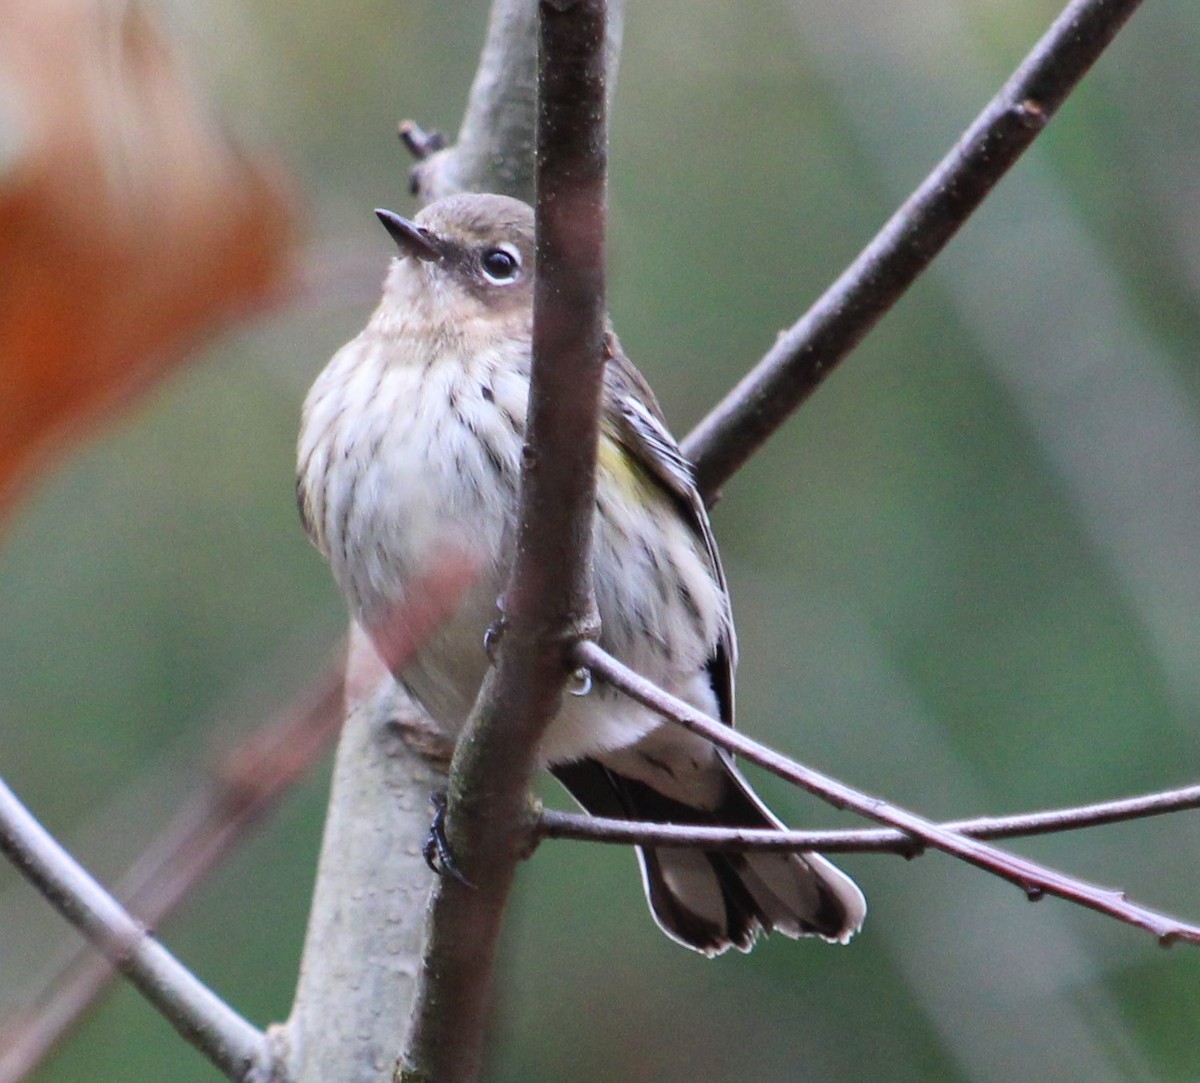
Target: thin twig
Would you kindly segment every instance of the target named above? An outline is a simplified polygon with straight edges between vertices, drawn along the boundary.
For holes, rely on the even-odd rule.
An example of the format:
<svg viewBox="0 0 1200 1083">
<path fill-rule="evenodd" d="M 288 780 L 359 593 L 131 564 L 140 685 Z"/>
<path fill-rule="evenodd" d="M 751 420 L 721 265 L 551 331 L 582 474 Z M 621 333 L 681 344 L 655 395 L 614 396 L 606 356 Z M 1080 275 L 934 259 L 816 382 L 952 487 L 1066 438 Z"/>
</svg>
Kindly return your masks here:
<svg viewBox="0 0 1200 1083">
<path fill-rule="evenodd" d="M 1121 891 L 1090 884 L 948 829 L 914 813 L 867 794 L 790 759 L 709 718 L 626 667 L 593 642 L 581 641 L 575 646 L 575 660 L 598 677 L 673 722 L 803 788 L 836 808 L 851 810 L 870 819 L 905 832 L 921 842 L 952 855 L 1019 886 L 1032 900 L 1050 893 L 1149 931 L 1164 945 L 1180 940 L 1200 945 L 1200 929 L 1129 901 Z"/>
<path fill-rule="evenodd" d="M 782 334 L 764 357 L 699 424 L 683 443 L 683 451 L 694 462 L 699 489 L 711 503 L 721 487 L 809 396 L 914 282 L 1036 137 L 1142 0 L 1076 0 L 1070 3 L 1008 81 L 940 163 L 855 260 L 796 324 Z"/>
<path fill-rule="evenodd" d="M 827 853 L 895 853 L 907 857 L 916 856 L 925 848 L 909 833 L 888 829 L 824 830 L 781 830 L 705 827 L 624 820 L 542 809 L 538 834 L 547 839 L 568 839 L 619 844 L 689 846 L 711 851 L 819 851 Z M 941 829 L 980 839 L 1004 839 L 1064 832 L 1200 808 L 1200 784 L 1161 792 L 1081 806 L 996 817 L 982 817 L 939 823 Z"/>
<path fill-rule="evenodd" d="M 178 1032 L 233 1081 L 259 1081 L 269 1078 L 269 1057 L 264 1035 L 203 985 L 70 856 L 36 820 L 0 780 L 0 849 L 55 908 L 106 956 L 172 1024 Z"/>
<path fill-rule="evenodd" d="M 328 747 L 340 728 L 344 647 L 338 647 L 336 661 L 288 705 L 276 713 L 223 758 L 215 779 L 186 801 L 118 883 L 116 893 L 125 907 L 148 927 L 155 928 L 183 902 L 201 880 L 221 862 Z M 51 977 L 37 999 L 39 1004 L 0 1026 L 0 1083 L 11 1083 L 25 1077 L 61 1039 L 116 976 L 114 966 L 82 945 Z"/>
<path fill-rule="evenodd" d="M 422 161 L 446 147 L 445 135 L 437 131 L 427 131 L 413 120 L 403 120 L 398 127 L 398 135 L 407 150 L 418 161 Z M 414 195 L 417 194 L 414 177 Z"/>
<path fill-rule="evenodd" d="M 446 835 L 456 862 L 472 887 L 445 875 L 435 889 L 412 1029 L 397 1072 L 404 1083 L 458 1083 L 478 1077 L 490 1000 L 490 984 L 502 916 L 518 861 L 529 851 L 533 824 L 527 793 L 537 768 L 536 748 L 545 727 L 560 709 L 569 645 L 597 623 L 591 589 L 590 551 L 605 328 L 604 253 L 606 151 L 605 0 L 544 0 L 539 6 L 537 165 L 537 272 L 534 284 L 533 361 L 514 566 L 503 600 L 503 629 L 495 668 L 490 672 L 456 750 L 451 772 Z"/>
</svg>

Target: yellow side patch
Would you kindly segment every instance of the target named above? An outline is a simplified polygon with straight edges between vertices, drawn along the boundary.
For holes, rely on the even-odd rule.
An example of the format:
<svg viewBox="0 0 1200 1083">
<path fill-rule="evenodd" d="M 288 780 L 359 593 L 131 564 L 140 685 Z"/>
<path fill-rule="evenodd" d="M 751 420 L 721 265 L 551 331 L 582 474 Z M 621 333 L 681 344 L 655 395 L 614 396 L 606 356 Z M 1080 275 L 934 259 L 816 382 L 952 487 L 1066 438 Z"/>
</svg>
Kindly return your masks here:
<svg viewBox="0 0 1200 1083">
<path fill-rule="evenodd" d="M 618 492 L 643 504 L 654 497 L 654 488 L 643 467 L 635 460 L 631 458 L 624 448 L 602 430 L 598 450 L 598 469 L 602 479 L 608 481 Z"/>
</svg>

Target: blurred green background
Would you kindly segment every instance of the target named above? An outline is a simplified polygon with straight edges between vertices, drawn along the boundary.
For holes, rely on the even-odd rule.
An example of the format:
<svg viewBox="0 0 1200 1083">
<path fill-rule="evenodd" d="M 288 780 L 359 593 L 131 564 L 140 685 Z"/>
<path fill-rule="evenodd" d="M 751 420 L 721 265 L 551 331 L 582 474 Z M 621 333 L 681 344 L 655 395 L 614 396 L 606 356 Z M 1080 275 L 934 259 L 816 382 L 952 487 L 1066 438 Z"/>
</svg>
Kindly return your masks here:
<svg viewBox="0 0 1200 1083">
<path fill-rule="evenodd" d="M 1146 5 L 1031 153 L 918 287 L 729 488 L 714 516 L 741 629 L 740 725 L 846 780 L 933 815 L 957 816 L 1081 802 L 1194 781 L 1200 663 L 1200 305 L 1200 6 L 1179 0 Z M 340 600 L 297 523 L 292 486 L 294 429 L 306 384 L 371 309 L 390 246 L 370 208 L 411 209 L 397 119 L 455 131 L 484 32 L 485 2 L 207 0 L 173 11 L 200 75 L 249 138 L 276 147 L 305 185 L 305 227 L 318 261 L 346 260 L 346 288 L 243 327 L 206 351 L 132 418 L 60 467 L 24 509 L 0 548 L 0 767 L 28 803 L 99 873 L 113 877 L 173 809 L 205 763 L 317 668 L 345 621 Z M 492 1081 L 1193 1080 L 1200 1074 L 1200 956 L 1054 900 L 1031 906 L 1014 889 L 938 856 L 845 858 L 871 902 L 866 929 L 849 949 L 771 940 L 749 955 L 704 961 L 667 942 L 647 918 L 631 855 L 614 849 L 553 842 L 523 869 L 509 927 Z M 627 349 L 652 381 L 681 436 L 816 297 L 972 118 L 1061 7 L 1045 0 L 815 0 L 737 5 L 708 0 L 631 0 L 612 130 L 611 308 Z M 161 932 L 170 947 L 257 1023 L 286 1016 L 301 944 L 326 791 L 326 763 Z M 1200 921 L 1200 828 L 1193 814 L 1019 844 L 1021 851 Z M 127 989 L 112 994 L 36 1079 L 209 1082 L 219 1076 Z M 0 1014 L 12 1008 L 70 933 L 8 869 L 0 869 Z M 851 823 L 768 779 L 760 787 L 789 821 L 820 826 Z"/>
</svg>

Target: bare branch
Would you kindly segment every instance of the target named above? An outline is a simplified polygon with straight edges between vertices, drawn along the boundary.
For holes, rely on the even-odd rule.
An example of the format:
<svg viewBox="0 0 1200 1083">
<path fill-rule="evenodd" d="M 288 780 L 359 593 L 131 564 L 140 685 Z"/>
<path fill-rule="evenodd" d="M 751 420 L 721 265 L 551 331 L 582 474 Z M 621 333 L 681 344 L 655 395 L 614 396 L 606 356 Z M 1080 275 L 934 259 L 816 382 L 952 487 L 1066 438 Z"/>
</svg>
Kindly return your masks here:
<svg viewBox="0 0 1200 1083">
<path fill-rule="evenodd" d="M 299 982 L 287 1025 L 279 1029 L 289 1083 L 378 1083 L 400 1047 L 421 959 L 425 906 L 434 878 L 420 855 L 420 844 L 429 829 L 429 794 L 444 787 L 450 752 L 448 741 L 392 679 L 363 631 L 353 628 L 347 672 L 347 717 L 339 743 Z"/>
<path fill-rule="evenodd" d="M 456 144 L 451 147 L 439 147 L 410 120 L 401 125 L 401 137 L 420 162 L 411 173 L 412 192 L 425 202 L 462 191 L 491 191 L 508 194 L 532 203 L 534 195 L 534 144 L 537 80 L 536 0 L 496 0 L 492 6 L 487 35 Z"/>
<path fill-rule="evenodd" d="M 390 677 L 389 670 L 402 667 L 460 602 L 478 571 L 474 563 L 449 552 L 412 584 L 383 654 L 359 626 L 352 626 L 346 671 L 346 720 L 338 749 L 298 987 L 287 1024 L 271 1029 L 291 1083 L 378 1083 L 380 1066 L 395 1057 L 414 996 L 422 951 L 424 912 L 433 877 L 420 854 L 429 824 L 429 797 L 444 786 L 451 742 Z"/>
<path fill-rule="evenodd" d="M 695 465 L 698 487 L 711 503 L 721 487 L 782 424 L 911 286 L 1039 133 L 1138 6 L 1142 0 L 1073 0 L 958 142 L 862 252 L 802 318 L 781 336 L 757 365 L 720 402 L 684 441 L 683 450 Z"/>
<path fill-rule="evenodd" d="M 412 191 L 424 202 L 462 191 L 494 192 L 511 195 L 532 204 L 535 198 L 535 130 L 537 91 L 537 0 L 493 0 L 487 36 L 457 139 L 449 148 L 437 133 L 427 133 L 411 120 L 401 123 L 400 137 L 419 164 L 412 170 Z M 611 97 L 619 48 L 624 1 L 608 4 L 606 39 L 607 94 Z"/>
<path fill-rule="evenodd" d="M 106 956 L 172 1024 L 178 1032 L 233 1081 L 263 1081 L 269 1078 L 271 1063 L 264 1035 L 206 988 L 61 847 L 0 780 L 0 848 L 30 882 L 55 908 Z"/>
<path fill-rule="evenodd" d="M 827 853 L 888 852 L 911 858 L 925 849 L 910 833 L 887 829 L 829 830 L 776 830 L 705 827 L 612 819 L 545 809 L 540 814 L 539 833 L 542 838 L 579 840 L 619 844 L 689 846 L 711 851 L 819 851 Z M 1080 806 L 998 817 L 983 817 L 939 823 L 941 829 L 980 839 L 1016 838 L 1071 831 L 1200 808 L 1200 784 L 1156 793 Z"/>
<path fill-rule="evenodd" d="M 701 487 L 710 497 L 862 337 L 933 258 L 1042 127 L 1137 4 L 1091 0 L 1072 4 L 959 144 L 843 276 L 691 437 L 686 447 L 696 461 Z M 424 164 L 417 169 L 425 199 L 463 188 L 487 188 L 531 198 L 534 67 L 533 0 L 497 0 L 481 65 L 456 147 L 445 151 L 436 139 L 411 124 L 404 132 L 406 144 Z M 171 884 L 168 894 L 139 896 L 138 912 L 156 922 L 260 811 L 273 792 L 256 788 L 263 776 L 252 773 L 230 783 L 229 802 L 213 820 L 201 806 L 188 811 L 196 830 L 147 885 Z M 1084 826 L 1195 805 L 1196 799 L 1178 791 L 1079 809 L 940 825 L 940 829 L 981 837 L 999 837 Z M 703 839 L 710 849 L 728 844 L 740 849 L 799 845 L 831 850 L 888 848 L 910 853 L 919 848 L 910 835 L 891 831 L 781 833 L 727 833 Z M 699 837 L 712 831 L 623 823 L 614 826 L 593 818 L 588 825 L 631 841 L 667 838 L 684 845 L 681 829 Z M 569 816 L 546 834 L 558 838 L 573 831 Z M 232 793 L 244 782 L 255 784 L 246 792 Z M 562 814 L 546 813 L 548 827 Z M 161 948 L 146 939 L 150 955 Z"/>
<path fill-rule="evenodd" d="M 597 625 L 591 589 L 590 556 L 605 325 L 604 252 L 606 144 L 604 0 L 544 0 L 539 6 L 539 79 L 537 145 L 537 273 L 534 289 L 533 361 L 515 563 L 505 594 L 498 657 L 455 752 L 449 793 L 447 839 L 471 886 L 443 876 L 435 891 L 413 1025 L 398 1071 L 401 1081 L 451 1083 L 477 1077 L 488 1010 L 491 974 L 502 915 L 516 866 L 532 844 L 532 821 L 528 790 L 537 767 L 536 748 L 544 728 L 559 711 L 571 644 Z"/>
<path fill-rule="evenodd" d="M 1017 885 L 1033 900 L 1049 893 L 1147 930 L 1165 945 L 1180 940 L 1200 945 L 1200 929 L 1128 901 L 1121 891 L 1093 885 L 948 829 L 907 810 L 867 794 L 786 757 L 708 717 L 629 669 L 593 642 L 577 643 L 574 655 L 581 666 L 669 720 L 803 788 L 836 808 L 849 810 L 908 834 L 916 839 Z"/>
<path fill-rule="evenodd" d="M 341 728 L 342 666 L 338 661 L 290 703 L 224 757 L 213 784 L 206 785 L 183 806 L 117 885 L 116 896 L 149 927 L 157 928 L 266 813 L 317 758 Z M 0 1083 L 13 1083 L 28 1074 L 61 1039 L 116 976 L 112 964 L 83 946 L 66 961 L 38 998 L 41 1007 L 31 1008 L 20 1022 L 12 1021 L 0 1029 Z"/>
</svg>

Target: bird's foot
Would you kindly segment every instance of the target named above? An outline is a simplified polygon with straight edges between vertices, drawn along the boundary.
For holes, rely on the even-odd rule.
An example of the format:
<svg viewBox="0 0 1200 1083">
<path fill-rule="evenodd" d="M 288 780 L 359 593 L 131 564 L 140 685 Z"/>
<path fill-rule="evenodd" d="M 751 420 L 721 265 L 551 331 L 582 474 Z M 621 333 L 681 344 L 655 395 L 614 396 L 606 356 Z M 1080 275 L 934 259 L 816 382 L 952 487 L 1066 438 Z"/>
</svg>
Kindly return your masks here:
<svg viewBox="0 0 1200 1083">
<path fill-rule="evenodd" d="M 422 854 L 428 867 L 437 875 L 449 875 L 468 888 L 476 887 L 461 871 L 457 866 L 445 835 L 445 819 L 447 807 L 446 793 L 438 791 L 431 794 L 430 801 L 434 809 L 434 814 L 429 832 L 422 849 Z"/>
</svg>

